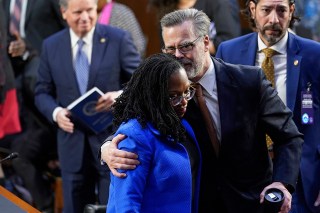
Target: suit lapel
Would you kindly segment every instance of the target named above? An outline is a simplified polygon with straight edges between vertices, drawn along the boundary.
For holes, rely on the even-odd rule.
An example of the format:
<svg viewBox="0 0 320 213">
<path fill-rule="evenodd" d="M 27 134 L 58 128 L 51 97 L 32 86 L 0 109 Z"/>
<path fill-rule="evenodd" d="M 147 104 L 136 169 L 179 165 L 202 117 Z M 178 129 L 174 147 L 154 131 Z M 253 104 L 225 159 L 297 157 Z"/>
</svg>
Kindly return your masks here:
<svg viewBox="0 0 320 213">
<path fill-rule="evenodd" d="M 99 70 L 99 66 L 102 60 L 106 60 L 108 59 L 104 58 L 107 45 L 108 45 L 108 39 L 105 33 L 103 33 L 101 29 L 101 25 L 97 24 L 95 30 L 93 38 L 93 46 L 91 60 L 89 79 L 88 85 L 88 89 L 92 88 L 94 84 L 96 77 L 97 74 Z"/>
<path fill-rule="evenodd" d="M 293 111 L 294 110 L 298 87 L 299 81 L 300 72 L 300 68 L 302 57 L 303 56 L 298 55 L 299 50 L 300 48 L 293 34 L 289 33 L 287 49 L 287 79 L 286 83 L 287 95 L 287 105 L 289 109 Z"/>
<path fill-rule="evenodd" d="M 29 18 L 32 12 L 32 8 L 34 7 L 35 1 L 36 0 L 28 0 L 27 5 L 25 19 L 25 29 L 28 23 L 29 19 Z"/>
<path fill-rule="evenodd" d="M 241 56 L 245 56 L 246 57 L 241 57 L 241 63 L 239 64 L 255 66 L 255 62 L 257 49 L 258 48 L 257 41 L 257 37 L 258 33 L 252 33 L 251 36 L 246 39 L 244 43 L 240 48 L 241 48 L 240 53 L 241 51 Z"/>
<path fill-rule="evenodd" d="M 12 1 L 8 0 L 1 0 L 4 2 L 2 2 L 6 18 L 6 27 L 9 27 L 10 19 L 10 2 Z"/>
<path fill-rule="evenodd" d="M 223 118 L 223 120 L 220 120 L 221 126 L 221 137 L 231 131 L 236 123 L 237 117 L 237 113 L 240 109 L 237 109 L 238 98 L 239 98 L 236 84 L 233 83 L 233 78 L 223 64 L 218 62 L 217 60 L 213 59 L 214 67 L 215 67 L 216 77 L 218 96 L 220 119 Z M 220 139 L 223 141 L 223 138 Z"/>
<path fill-rule="evenodd" d="M 59 45 L 61 46 L 57 49 L 60 49 L 60 59 L 58 63 L 64 64 L 61 66 L 62 72 L 61 72 L 66 79 L 68 79 L 67 82 L 68 82 L 72 85 L 76 85 L 77 86 L 72 88 L 79 88 L 78 85 L 76 78 L 76 75 L 73 64 L 73 58 L 71 46 L 71 40 L 70 35 L 69 28 L 66 28 L 63 33 L 62 39 Z M 77 96 L 80 96 L 80 91 L 79 89 L 75 90 L 78 92 Z"/>
</svg>

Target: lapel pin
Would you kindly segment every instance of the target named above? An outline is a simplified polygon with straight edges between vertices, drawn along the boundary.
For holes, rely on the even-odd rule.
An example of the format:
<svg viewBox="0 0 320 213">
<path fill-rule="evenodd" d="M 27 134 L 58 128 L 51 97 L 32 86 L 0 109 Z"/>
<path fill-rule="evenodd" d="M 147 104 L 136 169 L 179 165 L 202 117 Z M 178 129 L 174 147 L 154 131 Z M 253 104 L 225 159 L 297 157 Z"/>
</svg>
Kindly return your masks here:
<svg viewBox="0 0 320 213">
<path fill-rule="evenodd" d="M 105 43 L 106 41 L 106 39 L 105 38 L 101 38 L 100 41 L 101 43 Z"/>
<path fill-rule="evenodd" d="M 299 62 L 298 60 L 295 60 L 294 63 L 295 66 L 297 66 Z"/>
</svg>

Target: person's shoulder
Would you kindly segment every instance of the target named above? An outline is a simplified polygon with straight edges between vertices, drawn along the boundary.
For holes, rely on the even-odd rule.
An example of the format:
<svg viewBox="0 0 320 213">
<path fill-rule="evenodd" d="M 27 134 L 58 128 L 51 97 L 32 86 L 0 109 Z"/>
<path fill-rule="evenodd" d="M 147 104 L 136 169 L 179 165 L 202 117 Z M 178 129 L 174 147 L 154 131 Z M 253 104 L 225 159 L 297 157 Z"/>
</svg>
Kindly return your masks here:
<svg viewBox="0 0 320 213">
<path fill-rule="evenodd" d="M 228 63 L 218 58 L 213 58 L 213 60 L 215 67 L 217 73 L 221 73 L 218 75 L 223 76 L 227 76 L 227 77 L 235 82 L 248 82 L 248 79 L 259 79 L 262 74 L 262 69 L 256 66 L 238 64 L 234 64 Z"/>
<path fill-rule="evenodd" d="M 143 144 L 149 146 L 153 146 L 154 142 L 158 141 L 157 137 L 155 136 L 160 135 L 159 131 L 157 131 L 149 122 L 146 126 L 142 126 L 138 119 L 134 118 L 122 123 L 117 130 L 115 134 L 115 135 L 119 134 L 123 134 L 125 135 L 133 141 L 136 141 L 137 144 Z"/>
<path fill-rule="evenodd" d="M 120 35 L 125 33 L 127 31 L 124 31 L 124 30 L 117 27 L 114 27 L 110 25 L 101 24 L 97 23 L 96 26 L 96 31 L 99 33 L 105 33 L 111 35 Z"/>
<path fill-rule="evenodd" d="M 129 119 L 129 120 L 124 122 L 119 126 L 118 131 L 121 130 L 121 131 L 124 130 L 137 130 L 141 131 L 142 127 L 138 120 L 135 118 L 133 119 Z"/>
<path fill-rule="evenodd" d="M 302 51 L 309 50 L 310 50 L 314 52 L 319 52 L 320 54 L 320 43 L 316 41 L 306 38 L 304 38 L 295 34 L 291 33 L 289 33 L 289 48 L 291 48 L 291 47 L 294 43 L 295 42 Z"/>
<path fill-rule="evenodd" d="M 225 70 L 237 72 L 253 71 L 257 72 L 256 71 L 260 70 L 260 68 L 256 66 L 246 65 L 238 64 L 234 64 L 226 62 L 223 60 L 219 58 L 212 58 L 216 68 Z"/>
<path fill-rule="evenodd" d="M 98 34 L 102 34 L 106 35 L 110 37 L 119 37 L 117 38 L 121 37 L 127 33 L 125 30 L 115 27 L 114 27 L 110 25 L 106 25 L 97 23 L 96 26 L 96 31 Z"/>
<path fill-rule="evenodd" d="M 70 35 L 69 34 L 69 32 L 68 34 L 69 28 L 64 28 L 66 29 L 63 29 L 47 37 L 44 41 L 45 44 L 52 43 L 58 43 L 62 40 L 61 39 L 65 38 Z"/>
<path fill-rule="evenodd" d="M 228 46 L 239 45 L 243 45 L 245 41 L 257 38 L 257 33 L 253 32 L 253 33 L 246 34 L 235 38 L 231 39 L 221 42 L 222 43 L 218 46 L 222 45 L 220 46 Z"/>
<path fill-rule="evenodd" d="M 133 13 L 133 11 L 131 9 L 131 8 L 124 4 L 116 2 L 114 2 L 113 5 L 114 9 L 121 11 L 132 12 Z"/>
<path fill-rule="evenodd" d="M 242 52 L 243 51 L 248 51 L 249 48 L 256 48 L 255 46 L 257 39 L 257 33 L 251 33 L 245 35 L 228 40 L 221 42 L 218 47 L 216 55 L 219 58 L 226 59 L 224 60 L 231 61 L 243 57 Z"/>
<path fill-rule="evenodd" d="M 147 134 L 149 131 L 150 133 L 150 128 L 148 124 L 147 127 L 143 127 L 137 118 L 132 118 L 127 121 L 123 122 L 119 127 L 117 131 L 117 133 L 132 135 L 134 137 L 141 134 Z"/>
</svg>

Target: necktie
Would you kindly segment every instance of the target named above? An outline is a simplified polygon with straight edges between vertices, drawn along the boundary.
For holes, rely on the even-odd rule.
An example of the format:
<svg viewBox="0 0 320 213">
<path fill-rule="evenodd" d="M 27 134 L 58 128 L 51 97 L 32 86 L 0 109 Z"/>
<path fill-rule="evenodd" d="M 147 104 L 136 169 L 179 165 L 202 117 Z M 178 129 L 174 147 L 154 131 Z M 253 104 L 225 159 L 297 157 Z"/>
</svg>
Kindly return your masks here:
<svg viewBox="0 0 320 213">
<path fill-rule="evenodd" d="M 213 120 L 209 111 L 206 104 L 204 96 L 203 97 L 202 86 L 198 83 L 197 82 L 194 86 L 196 89 L 196 96 L 201 113 L 205 122 L 208 133 L 216 155 L 218 158 L 219 154 L 220 145 L 217 138 L 217 134 L 214 125 Z"/>
<path fill-rule="evenodd" d="M 14 33 L 18 33 L 21 31 L 19 30 L 20 28 L 21 12 L 22 0 L 15 0 L 15 2 L 14 6 L 13 11 L 10 18 L 10 32 L 13 36 Z"/>
<path fill-rule="evenodd" d="M 261 51 L 265 54 L 265 58 L 262 63 L 262 69 L 263 69 L 266 76 L 268 80 L 272 83 L 272 84 L 274 88 L 275 83 L 274 76 L 274 64 L 272 58 L 272 56 L 276 55 L 278 53 L 275 50 L 267 48 L 266 48 Z"/>
<path fill-rule="evenodd" d="M 82 39 L 79 39 L 77 43 L 78 43 L 78 50 L 76 55 L 75 64 L 75 68 L 77 80 L 81 95 L 82 94 L 84 94 L 86 92 L 87 88 L 89 73 L 89 64 L 88 59 L 85 53 L 82 48 L 83 48 L 84 42 Z"/>
<path fill-rule="evenodd" d="M 272 83 L 273 87 L 275 86 L 274 69 L 274 62 L 273 64 L 272 56 L 276 55 L 278 53 L 274 50 L 269 48 L 266 48 L 261 51 L 265 54 L 265 58 L 262 63 L 262 68 L 268 80 Z M 273 143 L 271 139 L 267 134 L 266 136 L 266 140 L 267 146 L 270 152 L 270 156 L 273 157 L 273 152 L 272 154 L 273 146 L 272 148 Z"/>
</svg>

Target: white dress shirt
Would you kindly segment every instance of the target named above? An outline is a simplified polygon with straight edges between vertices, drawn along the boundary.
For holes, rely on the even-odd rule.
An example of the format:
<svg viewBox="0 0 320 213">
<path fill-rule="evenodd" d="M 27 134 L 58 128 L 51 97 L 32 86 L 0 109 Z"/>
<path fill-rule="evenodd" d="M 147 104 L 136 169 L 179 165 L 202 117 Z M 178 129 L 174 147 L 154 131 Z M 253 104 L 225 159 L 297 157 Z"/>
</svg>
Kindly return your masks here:
<svg viewBox="0 0 320 213">
<path fill-rule="evenodd" d="M 275 79 L 275 84 L 274 86 L 277 91 L 279 96 L 285 104 L 287 103 L 286 99 L 286 95 L 287 67 L 287 49 L 288 31 L 283 38 L 273 46 L 269 47 L 270 48 L 278 52 L 279 54 L 274 55 L 272 58 L 274 63 Z M 262 61 L 264 60 L 265 56 L 261 49 L 263 49 L 268 48 L 267 47 L 263 42 L 259 36 L 258 37 L 258 52 L 257 52 L 255 65 L 261 67 Z"/>
<path fill-rule="evenodd" d="M 82 38 L 85 44 L 83 46 L 83 50 L 84 52 L 87 56 L 89 64 L 91 64 L 91 60 L 93 43 L 93 36 L 95 28 L 94 26 L 87 34 L 86 36 Z M 78 44 L 77 43 L 80 38 L 73 32 L 71 28 L 70 29 L 71 46 L 73 58 L 73 64 L 74 64 L 78 48 Z M 56 123 L 56 117 L 59 111 L 63 109 L 62 107 L 58 107 L 54 109 L 52 116 L 53 116 L 53 119 Z"/>
<path fill-rule="evenodd" d="M 87 34 L 86 36 L 81 39 L 84 41 L 83 50 L 84 52 L 87 56 L 89 64 L 91 64 L 91 60 L 93 43 L 93 36 L 95 28 L 94 26 Z M 73 61 L 75 61 L 76 56 L 78 49 L 78 45 L 77 43 L 80 38 L 73 32 L 71 28 L 70 29 L 71 45 L 73 57 Z"/>
</svg>

